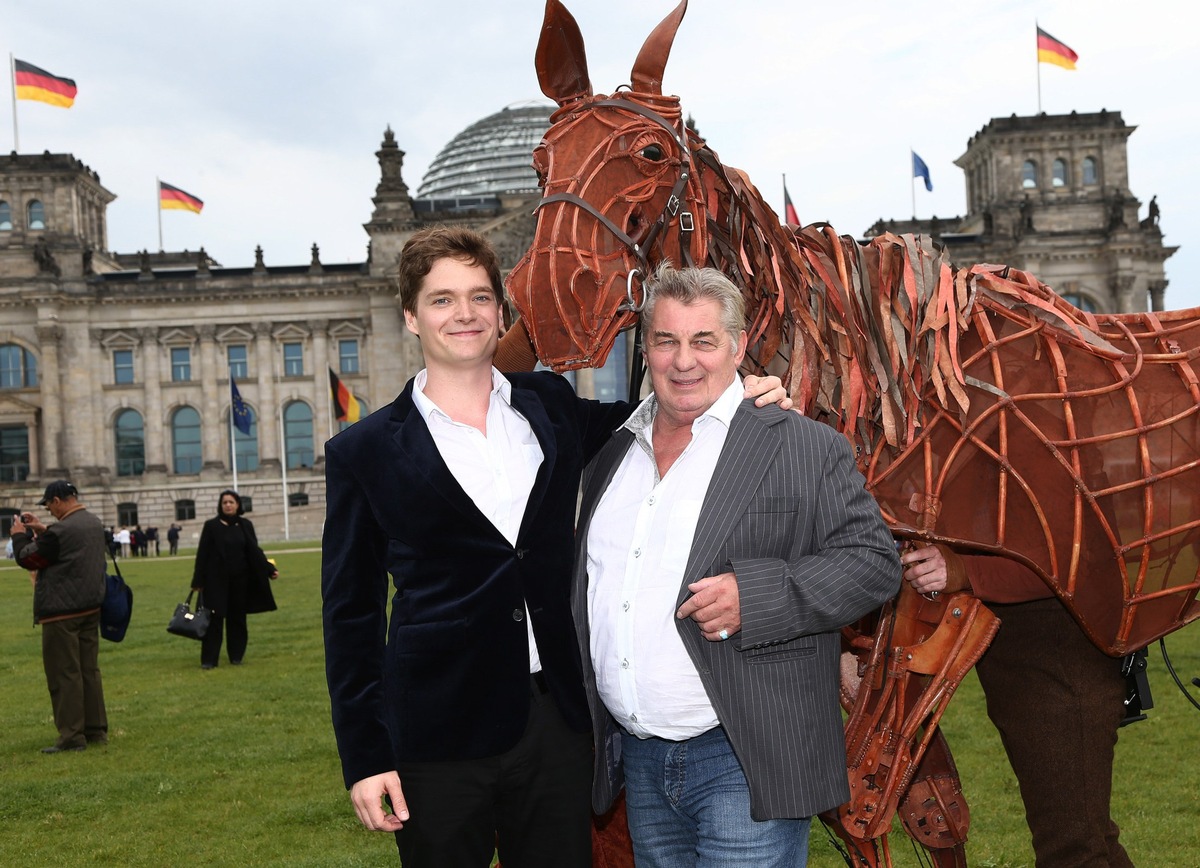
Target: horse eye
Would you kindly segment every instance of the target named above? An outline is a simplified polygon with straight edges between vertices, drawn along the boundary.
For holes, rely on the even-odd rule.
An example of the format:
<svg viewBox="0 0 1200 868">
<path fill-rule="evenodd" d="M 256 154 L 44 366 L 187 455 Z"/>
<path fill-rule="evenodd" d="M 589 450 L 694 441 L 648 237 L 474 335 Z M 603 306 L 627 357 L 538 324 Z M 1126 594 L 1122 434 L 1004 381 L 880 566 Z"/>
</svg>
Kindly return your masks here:
<svg viewBox="0 0 1200 868">
<path fill-rule="evenodd" d="M 651 144 L 646 146 L 639 152 L 642 157 L 648 160 L 657 162 L 664 159 L 664 154 L 662 148 L 656 144 Z"/>
</svg>

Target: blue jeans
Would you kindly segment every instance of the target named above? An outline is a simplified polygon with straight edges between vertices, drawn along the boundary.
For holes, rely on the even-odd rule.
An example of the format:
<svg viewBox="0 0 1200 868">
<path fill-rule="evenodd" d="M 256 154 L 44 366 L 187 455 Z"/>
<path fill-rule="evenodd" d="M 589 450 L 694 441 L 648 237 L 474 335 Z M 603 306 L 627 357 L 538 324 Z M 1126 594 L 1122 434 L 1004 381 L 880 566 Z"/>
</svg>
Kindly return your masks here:
<svg viewBox="0 0 1200 868">
<path fill-rule="evenodd" d="M 806 865 L 810 818 L 756 821 L 751 818 L 749 789 L 746 778 L 723 729 L 719 727 L 694 738 L 681 742 L 625 736 L 622 741 L 628 820 L 637 868 L 747 868 L 802 868 Z"/>
</svg>

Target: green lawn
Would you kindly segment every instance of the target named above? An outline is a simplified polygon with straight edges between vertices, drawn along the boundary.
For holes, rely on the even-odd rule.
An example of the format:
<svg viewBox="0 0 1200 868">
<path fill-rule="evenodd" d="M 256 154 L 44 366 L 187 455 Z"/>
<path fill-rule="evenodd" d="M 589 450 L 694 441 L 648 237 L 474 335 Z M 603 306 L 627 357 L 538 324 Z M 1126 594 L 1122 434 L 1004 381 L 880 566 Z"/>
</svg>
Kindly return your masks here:
<svg viewBox="0 0 1200 868">
<path fill-rule="evenodd" d="M 134 620 L 123 644 L 102 643 L 101 659 L 111 730 L 109 747 L 47 757 L 38 751 L 55 739 L 40 660 L 40 632 L 31 626 L 29 581 L 25 572 L 0 561 L 0 782 L 0 866 L 83 866 L 250 865 L 339 866 L 396 864 L 393 837 L 361 830 L 343 789 L 329 718 L 320 630 L 319 553 L 269 548 L 282 573 L 274 587 L 280 611 L 252 617 L 246 665 L 201 672 L 197 643 L 164 632 L 175 604 L 187 594 L 192 557 L 122 560 L 122 569 L 135 592 Z M 1174 691 L 1155 648 L 1149 657 L 1156 704 L 1148 720 L 1121 731 L 1113 811 L 1133 860 L 1143 866 L 1191 866 L 1200 852 L 1200 798 L 1197 785 L 1200 715 Z M 1029 866 L 1033 861 L 1014 783 L 995 732 L 985 718 L 978 684 L 970 678 L 952 704 L 945 723 L 973 812 L 969 853 L 972 866 Z M 1200 631 L 1194 625 L 1169 640 L 1173 661 L 1185 680 L 1200 673 Z M 814 832 L 810 864 L 819 868 L 842 865 L 819 830 Z M 893 839 L 896 865 L 918 866 L 905 838 Z"/>
</svg>

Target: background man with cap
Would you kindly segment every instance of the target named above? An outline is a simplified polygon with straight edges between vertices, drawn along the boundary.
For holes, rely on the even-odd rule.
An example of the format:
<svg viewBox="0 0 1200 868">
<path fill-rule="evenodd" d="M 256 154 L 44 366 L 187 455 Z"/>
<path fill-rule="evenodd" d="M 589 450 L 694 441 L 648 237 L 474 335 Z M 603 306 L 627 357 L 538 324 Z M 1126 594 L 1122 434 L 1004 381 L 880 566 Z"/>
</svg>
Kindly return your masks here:
<svg viewBox="0 0 1200 868">
<path fill-rule="evenodd" d="M 57 521 L 48 526 L 26 511 L 11 524 L 16 559 L 24 568 L 38 571 L 34 591 L 34 621 L 42 626 L 43 661 L 58 737 L 54 745 L 42 749 L 44 754 L 84 750 L 89 743 L 106 744 L 108 727 L 98 660 L 100 607 L 105 591 L 105 549 L 107 535 L 100 521 L 78 502 L 76 486 L 65 480 L 50 482 L 39 505 L 45 506 Z"/>
</svg>

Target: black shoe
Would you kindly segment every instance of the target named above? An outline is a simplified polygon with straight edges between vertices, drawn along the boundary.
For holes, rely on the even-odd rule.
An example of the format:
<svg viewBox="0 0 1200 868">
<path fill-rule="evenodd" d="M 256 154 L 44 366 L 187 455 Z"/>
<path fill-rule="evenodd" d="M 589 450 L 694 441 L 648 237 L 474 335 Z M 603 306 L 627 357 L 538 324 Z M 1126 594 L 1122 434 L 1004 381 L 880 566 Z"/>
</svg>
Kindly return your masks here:
<svg viewBox="0 0 1200 868">
<path fill-rule="evenodd" d="M 55 754 L 61 752 L 77 752 L 86 750 L 86 744 L 84 745 L 61 747 L 57 745 L 54 745 L 41 749 L 42 754 Z"/>
<path fill-rule="evenodd" d="M 243 659 L 231 659 L 230 662 L 231 665 L 239 666 L 243 664 Z"/>
<path fill-rule="evenodd" d="M 210 670 L 215 669 L 217 664 L 209 663 L 202 663 L 201 668 L 203 670 Z"/>
</svg>

